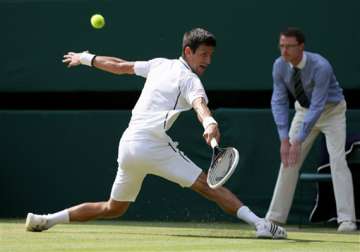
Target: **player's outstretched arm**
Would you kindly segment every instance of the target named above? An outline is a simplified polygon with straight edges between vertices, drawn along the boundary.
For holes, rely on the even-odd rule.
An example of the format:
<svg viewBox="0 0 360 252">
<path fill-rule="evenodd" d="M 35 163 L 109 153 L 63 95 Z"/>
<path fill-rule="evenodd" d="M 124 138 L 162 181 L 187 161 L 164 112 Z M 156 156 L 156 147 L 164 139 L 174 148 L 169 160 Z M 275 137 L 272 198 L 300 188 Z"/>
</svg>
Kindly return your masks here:
<svg viewBox="0 0 360 252">
<path fill-rule="evenodd" d="M 193 101 L 192 105 L 196 113 L 199 120 L 202 124 L 204 128 L 204 131 L 203 136 L 208 145 L 210 145 L 211 139 L 215 138 L 219 144 L 220 140 L 220 134 L 217 123 L 214 119 L 211 114 L 211 112 L 206 103 L 204 99 L 205 98 L 200 97 L 198 98 L 197 98 Z"/>
<path fill-rule="evenodd" d="M 96 56 L 93 61 L 93 66 L 104 71 L 110 72 L 116 74 L 134 74 L 134 62 L 130 62 L 117 58 L 113 57 L 101 56 Z"/>
<path fill-rule="evenodd" d="M 63 63 L 67 64 L 68 68 L 77 66 L 81 64 L 95 67 L 104 71 L 116 74 L 134 74 L 134 62 L 129 62 L 125 60 L 119 58 L 106 56 L 98 56 L 91 54 L 87 52 L 77 53 L 73 52 L 69 52 L 64 55 Z"/>
</svg>

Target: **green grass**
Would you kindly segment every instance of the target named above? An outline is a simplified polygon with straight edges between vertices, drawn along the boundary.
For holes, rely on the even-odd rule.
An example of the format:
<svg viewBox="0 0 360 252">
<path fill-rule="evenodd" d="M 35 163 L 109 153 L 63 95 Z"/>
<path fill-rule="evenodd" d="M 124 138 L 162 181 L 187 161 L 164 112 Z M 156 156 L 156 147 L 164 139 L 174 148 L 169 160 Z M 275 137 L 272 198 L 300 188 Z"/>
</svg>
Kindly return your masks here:
<svg viewBox="0 0 360 252">
<path fill-rule="evenodd" d="M 360 251 L 360 233 L 344 234 L 337 233 L 335 228 L 317 228 L 311 227 L 299 229 L 295 227 L 288 229 L 288 240 L 261 240 L 253 238 L 255 233 L 248 225 L 232 223 L 180 223 L 158 222 L 99 221 L 80 224 L 58 225 L 47 231 L 39 233 L 24 232 L 24 220 L 0 220 L 0 252 L 29 252 L 58 251 L 95 252 L 117 251 L 115 252 L 129 251 L 133 252 L 146 251 L 163 252 L 182 251 L 186 252 L 195 251 L 292 251 Z"/>
</svg>

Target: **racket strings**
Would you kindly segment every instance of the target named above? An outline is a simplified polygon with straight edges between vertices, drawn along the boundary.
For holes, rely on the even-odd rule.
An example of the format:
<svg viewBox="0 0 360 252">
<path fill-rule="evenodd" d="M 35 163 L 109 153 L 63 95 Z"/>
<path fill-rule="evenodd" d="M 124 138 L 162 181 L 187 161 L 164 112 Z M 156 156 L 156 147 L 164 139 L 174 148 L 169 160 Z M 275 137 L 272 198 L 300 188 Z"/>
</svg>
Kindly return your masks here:
<svg viewBox="0 0 360 252">
<path fill-rule="evenodd" d="M 216 156 L 209 170 L 209 180 L 211 184 L 215 184 L 222 180 L 228 173 L 228 172 L 231 168 L 234 161 L 235 155 L 235 154 L 231 149 L 227 149 Z"/>
</svg>

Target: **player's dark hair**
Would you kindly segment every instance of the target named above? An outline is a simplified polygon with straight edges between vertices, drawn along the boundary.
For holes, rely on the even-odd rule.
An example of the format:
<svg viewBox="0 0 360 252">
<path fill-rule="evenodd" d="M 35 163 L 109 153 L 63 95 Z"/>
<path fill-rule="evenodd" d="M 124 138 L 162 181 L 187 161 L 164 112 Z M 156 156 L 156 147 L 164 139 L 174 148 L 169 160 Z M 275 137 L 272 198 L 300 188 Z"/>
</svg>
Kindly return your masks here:
<svg viewBox="0 0 360 252">
<path fill-rule="evenodd" d="M 205 30 L 201 28 L 195 28 L 185 33 L 183 37 L 182 51 L 184 54 L 184 50 L 188 45 L 192 51 L 194 53 L 200 45 L 204 44 L 208 46 L 216 47 L 216 39 L 214 35 L 206 30 Z"/>
<path fill-rule="evenodd" d="M 305 43 L 305 36 L 303 32 L 299 28 L 295 27 L 288 27 L 287 29 L 281 32 L 280 31 L 280 35 L 282 35 L 286 37 L 295 37 L 298 43 L 300 44 Z"/>
</svg>

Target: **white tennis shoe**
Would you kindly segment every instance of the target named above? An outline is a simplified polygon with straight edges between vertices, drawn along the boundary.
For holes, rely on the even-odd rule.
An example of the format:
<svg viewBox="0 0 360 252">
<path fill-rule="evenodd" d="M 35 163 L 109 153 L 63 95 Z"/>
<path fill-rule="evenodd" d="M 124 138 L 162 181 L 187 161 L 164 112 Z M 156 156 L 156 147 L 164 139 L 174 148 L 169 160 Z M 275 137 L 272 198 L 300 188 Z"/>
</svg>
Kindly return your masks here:
<svg viewBox="0 0 360 252">
<path fill-rule="evenodd" d="M 338 232 L 353 232 L 357 230 L 357 226 L 355 222 L 349 221 L 345 221 L 341 222 L 341 223 L 338 228 Z"/>
<path fill-rule="evenodd" d="M 258 238 L 262 238 L 281 239 L 286 239 L 287 237 L 287 233 L 285 229 L 267 220 L 263 219 L 262 220 L 255 223 L 256 231 L 256 237 Z"/>
<path fill-rule="evenodd" d="M 43 215 L 37 215 L 32 213 L 28 213 L 25 226 L 27 231 L 34 232 L 40 232 L 48 229 L 47 224 L 47 218 Z"/>
</svg>

